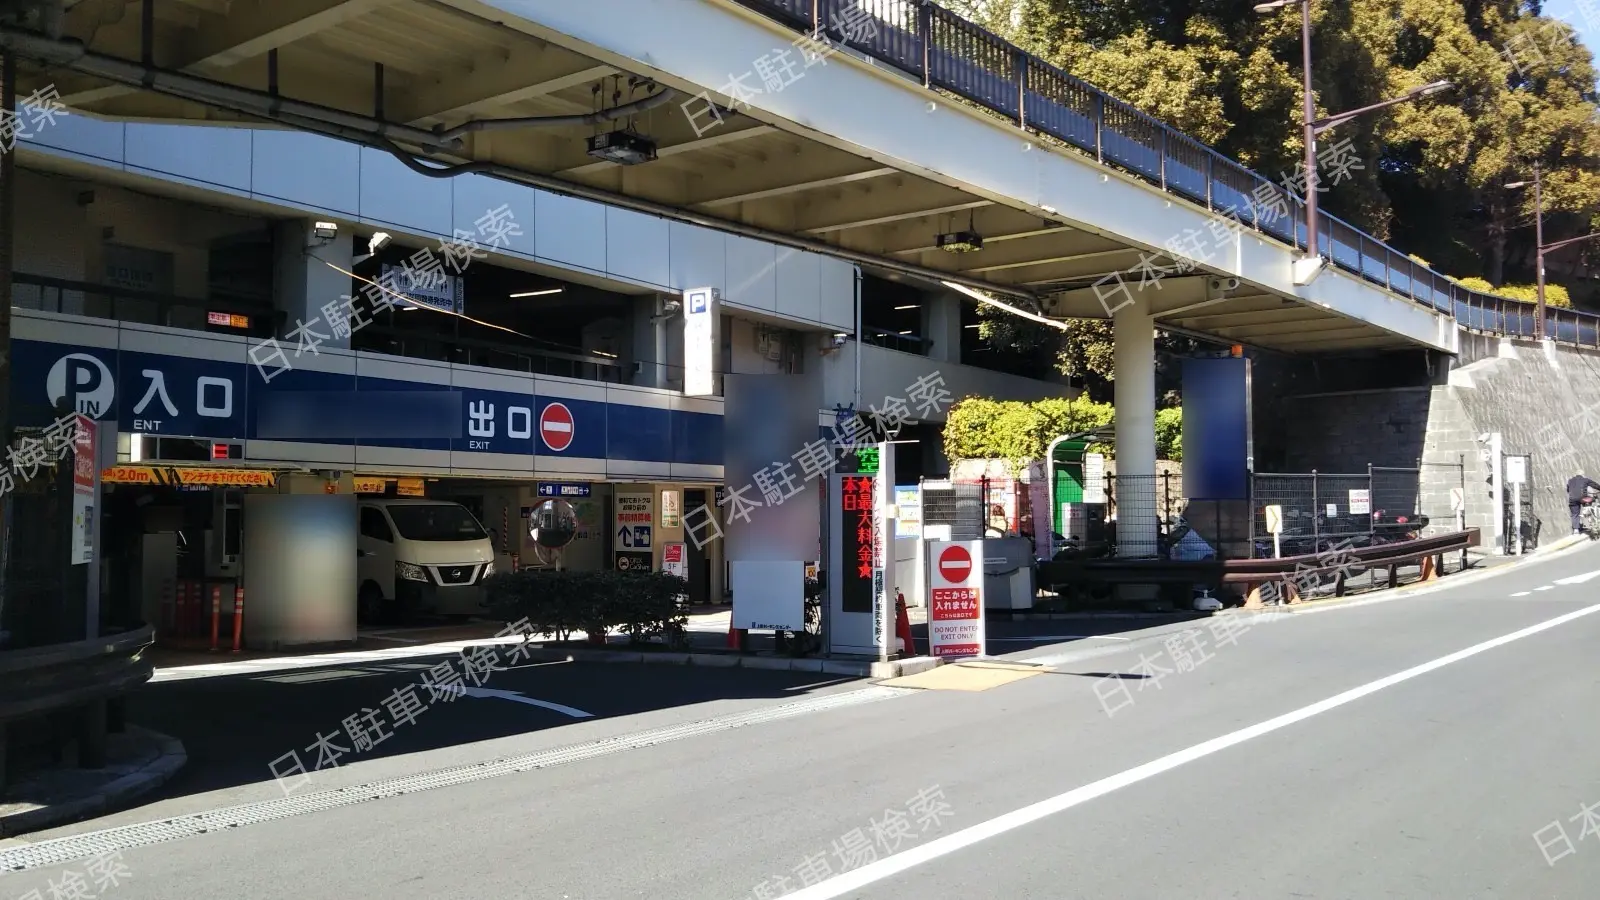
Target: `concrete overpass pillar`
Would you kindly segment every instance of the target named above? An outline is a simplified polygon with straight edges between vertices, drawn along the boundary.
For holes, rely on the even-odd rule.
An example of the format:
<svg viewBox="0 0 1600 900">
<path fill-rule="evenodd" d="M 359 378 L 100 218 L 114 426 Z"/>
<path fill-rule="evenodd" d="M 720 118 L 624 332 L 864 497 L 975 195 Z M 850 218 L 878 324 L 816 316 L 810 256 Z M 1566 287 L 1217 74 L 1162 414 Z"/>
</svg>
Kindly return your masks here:
<svg viewBox="0 0 1600 900">
<path fill-rule="evenodd" d="M 927 294 L 924 318 L 924 335 L 931 343 L 928 354 L 931 359 L 955 364 L 961 362 L 961 345 L 962 327 L 961 322 L 962 298 L 952 292 L 938 291 Z"/>
<path fill-rule="evenodd" d="M 308 325 L 320 347 L 349 349 L 349 333 L 342 325 L 337 329 L 331 327 L 322 309 L 329 303 L 337 304 L 352 293 L 353 281 L 345 272 L 352 271 L 351 237 L 341 229 L 335 238 L 327 239 L 315 234 L 315 220 L 291 220 L 278 223 L 276 236 L 277 276 L 274 300 L 275 308 L 287 318 L 277 336 L 281 342 L 301 321 Z"/>
<path fill-rule="evenodd" d="M 1114 315 L 1114 379 L 1117 541 L 1119 557 L 1153 557 L 1158 555 L 1158 518 L 1154 421 L 1156 408 L 1155 385 L 1155 324 L 1152 316 L 1130 304 Z"/>
</svg>

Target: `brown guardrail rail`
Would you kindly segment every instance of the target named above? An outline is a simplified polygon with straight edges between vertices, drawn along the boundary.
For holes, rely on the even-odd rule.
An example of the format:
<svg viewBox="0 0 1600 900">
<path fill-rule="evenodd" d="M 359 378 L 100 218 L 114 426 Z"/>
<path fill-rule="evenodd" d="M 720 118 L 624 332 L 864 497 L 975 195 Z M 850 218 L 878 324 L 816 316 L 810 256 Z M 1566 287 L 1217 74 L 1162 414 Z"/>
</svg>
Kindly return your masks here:
<svg viewBox="0 0 1600 900">
<path fill-rule="evenodd" d="M 0 652 L 0 722 L 22 718 L 124 693 L 148 681 L 153 674 L 153 665 L 142 652 L 154 643 L 154 627 L 146 625 L 136 629 L 82 641 Z"/>
</svg>

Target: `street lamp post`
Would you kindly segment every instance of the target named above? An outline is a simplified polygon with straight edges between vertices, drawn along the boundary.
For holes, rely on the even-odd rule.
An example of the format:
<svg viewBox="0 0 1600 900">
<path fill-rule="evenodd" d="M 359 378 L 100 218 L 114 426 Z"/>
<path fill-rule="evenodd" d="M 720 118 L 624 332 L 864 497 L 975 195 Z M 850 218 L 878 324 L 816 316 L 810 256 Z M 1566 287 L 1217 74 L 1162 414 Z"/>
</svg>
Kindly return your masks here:
<svg viewBox="0 0 1600 900">
<path fill-rule="evenodd" d="M 1306 257 L 1313 260 L 1319 257 L 1317 226 L 1317 195 L 1316 136 L 1322 132 L 1363 114 L 1437 93 L 1452 87 L 1449 81 L 1438 81 L 1413 89 L 1400 97 L 1321 119 L 1316 119 L 1312 79 L 1311 26 L 1311 0 L 1273 0 L 1253 6 L 1257 13 L 1269 13 L 1297 4 L 1301 10 L 1301 29 L 1303 84 L 1302 122 L 1306 181 L 1304 202 L 1307 230 Z"/>
<path fill-rule="evenodd" d="M 1551 251 L 1576 243 L 1600 237 L 1600 231 L 1546 245 L 1543 240 L 1542 221 L 1542 182 L 1540 165 L 1535 163 L 1533 167 L 1533 178 L 1531 182 L 1534 189 L 1536 213 L 1535 223 L 1536 231 L 1536 305 L 1535 338 L 1545 339 L 1546 301 L 1545 255 Z M 1530 181 L 1519 181 L 1504 185 L 1510 190 L 1529 186 Z"/>
</svg>

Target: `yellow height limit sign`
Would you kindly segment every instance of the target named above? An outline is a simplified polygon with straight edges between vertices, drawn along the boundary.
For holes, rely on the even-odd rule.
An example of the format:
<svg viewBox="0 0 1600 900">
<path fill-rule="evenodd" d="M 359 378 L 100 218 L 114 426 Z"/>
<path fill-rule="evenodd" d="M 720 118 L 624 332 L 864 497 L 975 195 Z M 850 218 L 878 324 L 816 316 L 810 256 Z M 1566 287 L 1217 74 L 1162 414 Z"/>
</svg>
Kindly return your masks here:
<svg viewBox="0 0 1600 900">
<path fill-rule="evenodd" d="M 276 472 L 268 470 L 222 469 L 118 465 L 102 470 L 102 481 L 114 484 L 143 484 L 173 486 L 261 487 L 270 487 L 276 485 Z"/>
</svg>

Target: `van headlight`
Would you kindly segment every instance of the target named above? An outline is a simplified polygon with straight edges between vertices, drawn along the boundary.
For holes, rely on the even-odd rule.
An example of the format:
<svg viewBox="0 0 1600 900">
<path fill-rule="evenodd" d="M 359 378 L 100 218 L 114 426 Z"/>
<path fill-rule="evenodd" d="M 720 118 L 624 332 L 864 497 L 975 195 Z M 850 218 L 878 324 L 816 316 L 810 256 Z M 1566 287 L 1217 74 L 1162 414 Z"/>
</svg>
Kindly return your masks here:
<svg viewBox="0 0 1600 900">
<path fill-rule="evenodd" d="M 495 574 L 495 566 L 492 561 L 485 563 L 482 575 L 483 578 L 487 578 Z"/>
<path fill-rule="evenodd" d="M 396 561 L 396 576 L 400 579 L 425 583 L 429 581 L 425 569 L 418 565 L 401 561 Z"/>
</svg>

